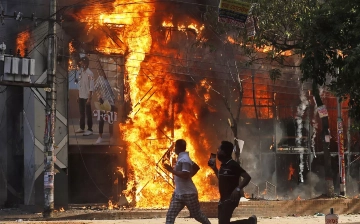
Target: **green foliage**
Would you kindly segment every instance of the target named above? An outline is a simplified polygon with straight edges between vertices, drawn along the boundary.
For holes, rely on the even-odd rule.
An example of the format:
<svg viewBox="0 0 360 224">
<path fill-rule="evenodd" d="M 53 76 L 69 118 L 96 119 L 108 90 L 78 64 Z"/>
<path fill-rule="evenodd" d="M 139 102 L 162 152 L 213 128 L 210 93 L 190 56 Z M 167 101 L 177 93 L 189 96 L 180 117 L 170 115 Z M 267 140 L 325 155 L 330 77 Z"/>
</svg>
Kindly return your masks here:
<svg viewBox="0 0 360 224">
<path fill-rule="evenodd" d="M 276 68 L 277 69 L 271 69 L 269 72 L 270 79 L 275 83 L 277 79 L 279 79 L 281 77 L 281 73 L 280 69 Z"/>
<path fill-rule="evenodd" d="M 260 60 L 266 60 L 277 65 L 294 66 L 293 61 L 289 62 L 282 52 L 289 51 L 301 57 L 300 68 L 302 72 L 302 80 L 312 80 L 315 88 L 318 85 L 327 85 L 334 94 L 342 98 L 348 97 L 350 101 L 350 113 L 354 122 L 360 123 L 360 8 L 360 0 L 293 0 L 289 1 L 277 0 L 256 0 L 251 2 L 256 4 L 251 13 L 256 19 L 256 36 L 251 38 L 247 37 L 246 30 L 223 24 L 217 22 L 217 9 L 209 8 L 205 16 L 214 31 L 220 35 L 233 35 L 237 45 L 248 58 L 243 64 L 249 65 Z M 270 78 L 274 81 L 282 75 L 279 69 L 269 71 Z M 258 48 L 271 47 L 264 58 L 259 57 Z M 326 83 L 330 76 L 332 81 L 330 84 Z"/>
<path fill-rule="evenodd" d="M 300 66 L 302 73 L 302 80 L 313 80 L 318 85 L 326 85 L 326 81 L 330 76 L 333 80 L 328 87 L 338 96 L 342 98 L 348 97 L 350 100 L 350 113 L 355 122 L 360 123 L 360 89 L 359 91 L 360 80 L 360 0 L 294 0 L 290 1 L 274 0 L 258 0 L 258 6 L 254 12 L 258 19 L 257 36 L 253 39 L 257 46 L 272 46 L 275 53 L 271 55 L 277 63 L 282 64 L 287 60 L 279 58 L 277 53 L 283 50 L 289 50 L 302 57 Z M 270 75 L 273 79 L 276 73 L 271 72 Z"/>
</svg>

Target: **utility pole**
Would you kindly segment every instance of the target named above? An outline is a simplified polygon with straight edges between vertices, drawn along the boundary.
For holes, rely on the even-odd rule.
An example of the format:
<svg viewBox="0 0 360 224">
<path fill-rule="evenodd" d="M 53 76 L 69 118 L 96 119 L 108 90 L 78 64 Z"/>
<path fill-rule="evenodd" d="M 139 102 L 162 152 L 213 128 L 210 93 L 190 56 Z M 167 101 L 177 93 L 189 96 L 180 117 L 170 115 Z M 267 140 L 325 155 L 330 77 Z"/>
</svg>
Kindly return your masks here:
<svg viewBox="0 0 360 224">
<path fill-rule="evenodd" d="M 338 115 L 337 122 L 338 146 L 339 166 L 340 187 L 340 195 L 345 196 L 345 188 L 346 190 L 345 183 L 345 167 L 344 148 L 344 142 L 343 123 L 342 114 L 340 98 L 338 96 L 337 99 L 337 111 Z"/>
<path fill-rule="evenodd" d="M 347 139 L 347 169 L 346 171 L 347 179 L 349 182 L 351 175 L 350 177 L 351 169 L 351 130 L 350 132 L 351 126 L 351 120 L 349 112 L 350 108 L 348 108 L 348 116 Z"/>
<path fill-rule="evenodd" d="M 345 152 L 344 145 L 344 137 L 342 113 L 341 102 L 340 96 L 336 98 L 337 102 L 337 115 L 338 113 L 337 122 L 337 134 L 338 148 L 339 168 L 340 188 L 340 195 L 345 196 L 346 187 L 345 182 L 346 182 L 345 175 L 345 157 L 344 150 Z M 335 68 L 335 71 L 338 76 L 339 74 L 339 68 Z"/>
<path fill-rule="evenodd" d="M 48 43 L 47 74 L 47 83 L 49 86 L 46 93 L 46 105 L 45 114 L 46 118 L 45 123 L 45 131 L 44 136 L 45 152 L 44 161 L 45 165 L 44 172 L 44 208 L 43 217 L 52 217 L 54 209 L 54 162 L 55 158 L 54 153 L 55 133 L 56 111 L 56 43 L 56 29 L 55 25 L 56 15 L 56 0 L 50 0 L 50 17 L 48 31 Z"/>
</svg>

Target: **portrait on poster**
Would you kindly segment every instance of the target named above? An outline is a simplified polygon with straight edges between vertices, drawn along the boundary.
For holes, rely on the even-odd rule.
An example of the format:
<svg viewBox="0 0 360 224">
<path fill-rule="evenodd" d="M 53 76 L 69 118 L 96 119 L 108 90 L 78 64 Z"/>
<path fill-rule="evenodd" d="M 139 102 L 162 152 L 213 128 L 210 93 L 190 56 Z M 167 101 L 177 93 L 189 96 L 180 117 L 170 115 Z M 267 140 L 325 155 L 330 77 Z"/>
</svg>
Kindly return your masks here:
<svg viewBox="0 0 360 224">
<path fill-rule="evenodd" d="M 44 175 L 44 187 L 47 188 L 53 188 L 54 186 L 54 172 L 45 172 Z"/>
<path fill-rule="evenodd" d="M 99 54 L 79 54 L 69 71 L 69 105 L 68 109 L 69 125 L 69 145 L 120 145 L 120 134 L 119 125 L 124 103 L 123 90 L 123 70 L 123 56 L 114 56 Z"/>
</svg>

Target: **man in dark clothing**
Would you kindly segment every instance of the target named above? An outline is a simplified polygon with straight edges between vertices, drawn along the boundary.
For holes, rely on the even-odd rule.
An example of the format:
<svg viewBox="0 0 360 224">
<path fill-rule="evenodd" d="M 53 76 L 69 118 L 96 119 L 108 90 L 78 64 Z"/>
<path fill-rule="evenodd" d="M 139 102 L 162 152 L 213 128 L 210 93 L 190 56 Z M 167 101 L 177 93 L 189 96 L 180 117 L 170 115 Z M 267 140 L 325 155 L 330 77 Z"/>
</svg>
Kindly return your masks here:
<svg viewBox="0 0 360 224">
<path fill-rule="evenodd" d="M 235 161 L 231 157 L 234 147 L 232 143 L 227 141 L 222 141 L 220 146 L 217 151 L 217 158 L 221 163 L 220 170 L 217 169 L 215 161 L 211 159 L 209 160 L 208 164 L 214 171 L 219 180 L 219 184 L 220 200 L 218 207 L 218 216 L 219 224 L 228 224 L 232 223 L 237 224 L 257 224 L 257 219 L 255 215 L 254 215 L 244 220 L 239 220 L 230 222 L 233 212 L 238 205 L 243 192 L 243 188 L 248 185 L 251 179 L 250 175 Z M 243 180 L 240 180 L 242 176 Z"/>
</svg>

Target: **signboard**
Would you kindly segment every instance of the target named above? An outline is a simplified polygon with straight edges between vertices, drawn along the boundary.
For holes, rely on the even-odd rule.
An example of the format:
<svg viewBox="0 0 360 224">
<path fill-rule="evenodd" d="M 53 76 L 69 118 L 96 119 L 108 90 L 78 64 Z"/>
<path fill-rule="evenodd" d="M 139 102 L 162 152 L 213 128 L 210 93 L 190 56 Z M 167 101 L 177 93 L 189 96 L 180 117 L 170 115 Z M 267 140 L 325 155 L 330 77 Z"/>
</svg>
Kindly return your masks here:
<svg viewBox="0 0 360 224">
<path fill-rule="evenodd" d="M 331 216 L 325 218 L 325 224 L 338 224 L 338 217 L 329 217 Z"/>
<path fill-rule="evenodd" d="M 124 58 L 120 55 L 114 56 L 98 54 L 92 54 L 86 55 L 84 54 L 79 56 L 76 66 L 69 70 L 69 102 L 68 111 L 69 145 L 120 145 L 120 132 L 119 125 L 124 103 L 123 91 L 124 75 Z M 83 60 L 88 61 L 88 67 L 84 69 L 84 64 Z"/>
<path fill-rule="evenodd" d="M 245 23 L 248 17 L 249 12 L 252 4 L 238 0 L 220 0 L 219 9 L 219 22 L 227 23 L 233 25 L 243 28 L 245 27 Z"/>
<path fill-rule="evenodd" d="M 326 117 L 328 116 L 328 112 L 325 105 L 324 105 L 317 107 L 317 110 L 320 118 Z"/>
<path fill-rule="evenodd" d="M 255 27 L 255 21 L 253 16 L 249 16 L 246 21 L 245 24 L 245 25 L 247 32 L 247 36 L 251 37 L 255 36 L 256 32 Z"/>
</svg>

